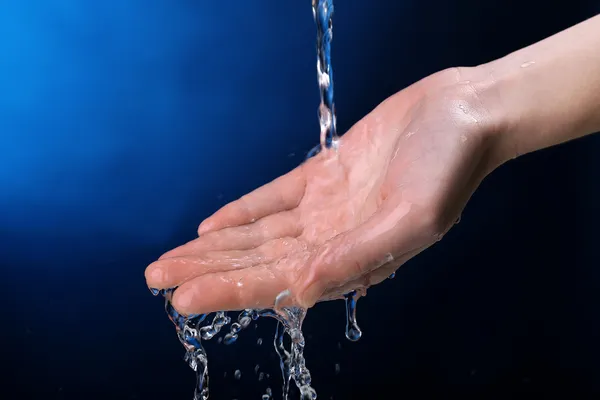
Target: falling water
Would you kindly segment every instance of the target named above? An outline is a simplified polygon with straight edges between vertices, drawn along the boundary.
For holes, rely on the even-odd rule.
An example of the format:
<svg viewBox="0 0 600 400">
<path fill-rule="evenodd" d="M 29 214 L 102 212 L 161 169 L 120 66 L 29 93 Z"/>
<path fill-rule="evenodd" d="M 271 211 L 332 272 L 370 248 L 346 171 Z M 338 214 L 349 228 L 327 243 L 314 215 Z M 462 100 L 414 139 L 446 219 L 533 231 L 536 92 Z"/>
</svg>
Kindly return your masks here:
<svg viewBox="0 0 600 400">
<path fill-rule="evenodd" d="M 302 308 L 294 307 L 278 309 L 276 300 L 275 310 L 245 310 L 240 313 L 236 321 L 231 324 L 230 331 L 221 339 L 224 344 L 235 343 L 241 331 L 249 326 L 251 322 L 262 316 L 276 318 L 277 324 L 274 341 L 275 350 L 279 356 L 283 382 L 283 399 L 288 400 L 290 384 L 293 379 L 300 392 L 302 400 L 313 400 L 317 398 L 316 392 L 311 386 L 311 377 L 303 355 L 305 340 L 302 333 L 302 326 L 307 310 Z M 317 73 L 321 99 L 318 111 L 320 130 L 320 143 L 308 153 L 307 159 L 331 148 L 336 151 L 338 144 L 333 84 L 333 70 L 331 64 L 332 18 L 334 9 L 332 0 L 312 0 L 313 15 L 317 26 Z M 208 400 L 209 395 L 208 382 L 208 359 L 202 344 L 202 340 L 209 340 L 218 335 L 223 327 L 231 322 L 231 318 L 223 311 L 216 312 L 211 322 L 204 326 L 200 325 L 208 319 L 206 314 L 184 317 L 177 312 L 170 303 L 173 289 L 160 290 L 150 289 L 154 295 L 162 294 L 165 298 L 165 309 L 170 319 L 176 327 L 178 338 L 186 349 L 185 360 L 196 373 L 197 381 L 193 400 Z M 355 291 L 346 295 L 346 312 L 347 318 L 346 335 L 349 340 L 356 341 L 361 337 L 361 331 L 356 322 L 356 303 L 359 296 Z M 290 337 L 291 343 L 287 349 L 284 343 L 285 334 Z M 272 399 L 272 393 L 269 388 L 262 399 Z"/>
<path fill-rule="evenodd" d="M 333 37 L 333 13 L 334 11 L 333 0 L 312 0 L 313 15 L 317 26 L 317 74 L 320 93 L 320 104 L 318 110 L 320 129 L 320 144 L 318 145 L 309 152 L 307 158 L 313 157 L 321 151 L 331 147 L 337 149 L 338 141 L 336 123 L 336 113 L 334 99 L 334 95 L 333 72 L 331 54 L 331 44 Z"/>
</svg>

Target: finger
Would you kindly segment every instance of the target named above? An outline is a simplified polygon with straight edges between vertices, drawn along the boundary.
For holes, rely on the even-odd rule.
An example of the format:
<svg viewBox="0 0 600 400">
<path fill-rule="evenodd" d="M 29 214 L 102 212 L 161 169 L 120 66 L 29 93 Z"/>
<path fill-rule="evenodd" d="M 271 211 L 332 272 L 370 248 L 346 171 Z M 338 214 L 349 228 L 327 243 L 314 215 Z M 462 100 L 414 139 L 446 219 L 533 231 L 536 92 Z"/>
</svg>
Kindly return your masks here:
<svg viewBox="0 0 600 400">
<path fill-rule="evenodd" d="M 161 259 L 149 265 L 146 271 L 146 278 L 148 286 L 154 289 L 161 289 L 177 287 L 188 281 L 201 275 L 249 268 L 257 265 L 270 263 L 282 257 L 292 251 L 297 245 L 297 240 L 293 238 L 280 238 L 263 244 L 255 249 L 246 250 L 210 251 L 204 253 L 172 257 Z"/>
<path fill-rule="evenodd" d="M 268 216 L 251 224 L 236 227 L 226 228 L 216 231 L 207 233 L 197 238 L 162 255 L 159 260 L 172 257 L 179 257 L 189 255 L 197 255 L 207 251 L 238 250 L 247 250 L 256 248 L 269 241 L 280 238 L 289 237 L 297 237 L 301 232 L 297 214 L 293 211 L 288 211 Z"/>
<path fill-rule="evenodd" d="M 401 257 L 432 242 L 433 235 L 430 231 L 427 215 L 424 209 L 408 202 L 395 200 L 390 198 L 377 213 L 357 228 L 337 236 L 321 247 L 314 258 L 308 264 L 298 282 L 296 298 L 302 307 L 310 307 L 318 301 L 328 288 L 339 287 L 347 283 L 360 278 L 390 261 L 390 255 L 396 259 Z"/>
<path fill-rule="evenodd" d="M 289 278 L 284 274 L 278 273 L 270 265 L 262 265 L 251 268 L 203 275 L 195 278 L 185 283 L 174 292 L 172 302 L 176 310 L 184 315 L 208 313 L 217 310 L 230 311 L 251 308 L 272 308 L 278 295 L 289 287 Z"/>
<path fill-rule="evenodd" d="M 218 230 L 227 227 L 237 226 L 251 223 L 268 215 L 295 208 L 299 203 L 303 195 L 306 183 L 302 165 L 288 173 L 226 205 L 200 224 L 198 231 L 199 236 L 208 232 Z"/>
</svg>

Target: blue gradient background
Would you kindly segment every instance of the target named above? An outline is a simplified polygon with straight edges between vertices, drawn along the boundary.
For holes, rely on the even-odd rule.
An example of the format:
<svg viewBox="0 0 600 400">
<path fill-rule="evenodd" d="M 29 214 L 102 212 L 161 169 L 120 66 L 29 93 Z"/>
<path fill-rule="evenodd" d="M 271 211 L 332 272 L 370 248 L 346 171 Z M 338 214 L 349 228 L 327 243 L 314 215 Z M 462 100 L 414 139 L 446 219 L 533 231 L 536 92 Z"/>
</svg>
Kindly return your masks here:
<svg viewBox="0 0 600 400">
<path fill-rule="evenodd" d="M 3 399 L 191 399 L 194 377 L 181 358 L 184 353 L 162 309 L 162 302 L 149 294 L 142 278 L 145 266 L 167 250 L 193 238 L 198 223 L 217 208 L 296 166 L 318 139 L 315 31 L 309 1 L 232 2 L 133 0 L 99 2 L 67 0 L 0 1 L 0 270 L 5 302 L 0 312 Z M 565 391 L 574 399 L 599 395 L 600 275 L 597 271 L 599 146 L 596 136 L 517 159 L 491 176 L 473 198 L 460 223 L 444 241 L 410 263 L 391 281 L 374 290 L 359 304 L 358 317 L 366 336 L 355 345 L 343 339 L 344 317 L 342 303 L 319 305 L 306 320 L 308 363 L 321 399 L 446 398 L 452 394 L 482 398 L 513 398 Z M 454 65 L 474 65 L 491 60 L 557 32 L 600 11 L 596 1 L 388 1 L 339 0 L 336 4 L 333 50 L 339 129 L 342 133 L 386 97 L 430 73 Z M 279 393 L 278 367 L 270 345 L 274 324 L 265 320 L 232 347 L 209 343 L 213 399 L 256 399 L 268 385 Z M 256 381 L 254 365 L 271 374 L 268 383 Z M 238 367 L 243 372 L 240 382 L 231 378 Z"/>
</svg>

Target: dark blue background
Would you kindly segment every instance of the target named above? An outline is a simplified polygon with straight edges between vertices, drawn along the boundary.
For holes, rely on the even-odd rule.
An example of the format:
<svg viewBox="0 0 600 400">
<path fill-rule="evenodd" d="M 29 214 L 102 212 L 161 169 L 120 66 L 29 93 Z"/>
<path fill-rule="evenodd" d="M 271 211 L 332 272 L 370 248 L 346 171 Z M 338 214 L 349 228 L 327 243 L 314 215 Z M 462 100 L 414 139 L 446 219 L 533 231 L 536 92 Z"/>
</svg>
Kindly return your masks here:
<svg viewBox="0 0 600 400">
<path fill-rule="evenodd" d="M 1 398 L 6 399 L 191 399 L 194 377 L 182 359 L 183 351 L 158 299 L 145 288 L 143 268 L 165 251 L 193 238 L 198 223 L 215 209 L 296 166 L 318 139 L 315 31 L 309 1 L 141 1 L 8 0 L 0 3 L 0 274 L 5 300 L 0 314 Z M 448 398 L 456 394 L 478 398 L 544 398 L 562 391 L 572 398 L 596 398 L 600 392 L 600 313 L 600 273 L 598 269 L 599 138 L 591 137 L 511 161 L 486 180 L 467 208 L 462 221 L 445 240 L 402 268 L 394 281 L 384 283 L 359 302 L 358 317 L 365 336 L 358 344 L 345 341 L 343 303 L 322 304 L 310 312 L 305 325 L 309 343 L 305 354 L 321 399 Z M 336 5 L 333 51 L 339 128 L 342 133 L 386 97 L 430 73 L 455 65 L 478 65 L 558 32 L 600 11 L 597 1 L 435 1 L 339 0 Z M 271 345 L 274 321 L 262 321 L 232 347 L 209 343 L 213 399 L 256 399 L 268 385 L 256 379 L 254 365 L 271 374 L 268 384 L 278 393 L 281 382 Z M 243 372 L 240 382 L 231 378 L 238 367 Z"/>
</svg>

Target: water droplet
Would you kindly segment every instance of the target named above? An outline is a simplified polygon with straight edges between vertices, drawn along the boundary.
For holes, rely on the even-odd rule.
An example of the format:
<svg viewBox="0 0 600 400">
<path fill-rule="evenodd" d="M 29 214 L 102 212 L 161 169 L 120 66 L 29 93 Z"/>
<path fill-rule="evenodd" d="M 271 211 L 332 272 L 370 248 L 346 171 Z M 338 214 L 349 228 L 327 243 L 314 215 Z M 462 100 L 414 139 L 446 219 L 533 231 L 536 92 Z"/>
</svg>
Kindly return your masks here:
<svg viewBox="0 0 600 400">
<path fill-rule="evenodd" d="M 160 294 L 160 290 L 158 289 L 153 288 L 149 288 L 153 296 L 158 296 Z"/>
<path fill-rule="evenodd" d="M 270 400 L 272 397 L 272 392 L 270 388 L 269 387 L 266 389 L 266 393 L 262 395 L 262 400 Z"/>
<path fill-rule="evenodd" d="M 240 327 L 243 329 L 247 327 L 248 327 L 252 320 L 250 316 L 244 316 L 239 319 L 239 321 Z"/>
<path fill-rule="evenodd" d="M 240 370 L 236 370 L 234 373 L 234 376 L 236 380 L 240 380 L 242 375 L 241 371 Z"/>
<path fill-rule="evenodd" d="M 283 304 L 283 302 L 291 296 L 291 293 L 289 289 L 286 289 L 278 294 L 275 300 L 274 308 L 276 309 L 280 309 Z"/>
<path fill-rule="evenodd" d="M 254 369 L 255 374 L 257 374 L 259 370 L 260 366 L 257 364 Z"/>
<path fill-rule="evenodd" d="M 529 67 L 534 64 L 535 64 L 535 61 L 528 61 L 530 62 L 526 62 L 522 64 L 521 63 L 521 68 L 525 68 Z"/>
<path fill-rule="evenodd" d="M 336 374 L 339 374 L 340 372 L 340 364 L 337 364 L 336 362 L 335 366 L 335 370 Z"/>
<path fill-rule="evenodd" d="M 231 334 L 235 335 L 241 331 L 241 326 L 240 324 L 236 322 L 231 325 Z"/>
<path fill-rule="evenodd" d="M 455 225 L 460 223 L 461 221 L 462 216 L 460 214 L 455 222 Z"/>
<path fill-rule="evenodd" d="M 348 340 L 353 341 L 357 341 L 362 337 L 362 333 L 357 323 L 356 316 L 357 294 L 358 292 L 354 291 L 345 296 L 346 306 L 346 314 L 347 318 L 346 329 L 346 336 Z"/>
<path fill-rule="evenodd" d="M 258 346 L 262 345 L 263 340 L 261 339 L 263 338 L 258 338 L 257 341 L 257 345 L 260 345 Z"/>
<path fill-rule="evenodd" d="M 230 345 L 236 342 L 238 338 L 238 335 L 230 333 L 226 334 L 223 340 L 223 343 L 226 345 Z"/>
<path fill-rule="evenodd" d="M 264 374 L 265 373 L 261 372 L 259 374 L 258 380 L 261 381 L 264 379 Z"/>
<path fill-rule="evenodd" d="M 217 341 L 220 345 L 223 341 L 223 338 L 221 337 L 220 336 L 217 340 Z"/>
</svg>

